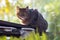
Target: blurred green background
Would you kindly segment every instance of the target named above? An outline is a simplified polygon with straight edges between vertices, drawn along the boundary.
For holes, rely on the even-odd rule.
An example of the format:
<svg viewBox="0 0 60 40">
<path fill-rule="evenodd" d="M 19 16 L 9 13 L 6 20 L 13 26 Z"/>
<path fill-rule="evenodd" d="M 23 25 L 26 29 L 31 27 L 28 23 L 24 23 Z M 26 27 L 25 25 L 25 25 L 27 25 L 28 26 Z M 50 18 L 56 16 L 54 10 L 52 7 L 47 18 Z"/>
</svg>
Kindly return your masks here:
<svg viewBox="0 0 60 40">
<path fill-rule="evenodd" d="M 38 9 L 38 10 L 43 16 L 47 21 L 48 22 L 48 26 L 47 33 L 48 31 L 47 36 L 46 38 L 46 34 L 43 38 L 42 36 L 42 39 L 39 39 L 39 35 L 38 38 L 35 40 L 60 40 L 60 0 L 0 0 L 0 20 L 3 20 L 16 23 L 19 23 L 19 21 L 16 15 L 16 6 L 18 6 L 22 8 L 28 6 L 30 7 L 28 8 Z M 34 40 L 36 39 L 32 39 L 30 40 Z M 28 40 L 27 38 L 26 40 Z M 37 37 L 37 36 L 36 35 L 36 37 Z M 47 39 L 44 39 L 45 38 Z"/>
</svg>

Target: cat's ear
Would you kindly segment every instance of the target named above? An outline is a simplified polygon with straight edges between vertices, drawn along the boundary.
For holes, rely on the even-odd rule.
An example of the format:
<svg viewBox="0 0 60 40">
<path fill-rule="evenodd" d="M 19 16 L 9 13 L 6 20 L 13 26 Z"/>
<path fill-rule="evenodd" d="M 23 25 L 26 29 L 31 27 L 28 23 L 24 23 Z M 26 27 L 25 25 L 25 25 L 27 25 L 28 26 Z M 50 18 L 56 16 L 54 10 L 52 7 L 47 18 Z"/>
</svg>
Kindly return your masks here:
<svg viewBox="0 0 60 40">
<path fill-rule="evenodd" d="M 27 5 L 26 10 L 27 12 L 29 8 L 29 7 Z"/>
<path fill-rule="evenodd" d="M 28 9 L 30 7 L 27 6 L 26 8 Z"/>
<path fill-rule="evenodd" d="M 20 9 L 18 5 L 16 8 L 18 11 Z"/>
</svg>

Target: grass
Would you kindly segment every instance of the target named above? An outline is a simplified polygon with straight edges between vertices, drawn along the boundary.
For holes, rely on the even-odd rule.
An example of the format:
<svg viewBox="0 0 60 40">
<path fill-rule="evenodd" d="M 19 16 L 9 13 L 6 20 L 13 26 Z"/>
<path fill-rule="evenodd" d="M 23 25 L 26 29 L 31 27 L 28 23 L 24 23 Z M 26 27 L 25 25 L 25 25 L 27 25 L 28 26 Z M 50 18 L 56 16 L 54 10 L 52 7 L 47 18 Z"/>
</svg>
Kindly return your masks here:
<svg viewBox="0 0 60 40">
<path fill-rule="evenodd" d="M 10 40 L 24 40 L 22 39 L 27 40 L 47 40 L 47 38 L 46 34 L 43 33 L 42 37 L 41 35 L 40 37 L 38 33 L 36 33 L 36 34 L 32 32 L 33 33 L 29 33 L 31 34 L 25 37 L 17 37 L 13 36 L 15 37 L 11 36 L 10 35 Z M 0 36 L 0 40 L 7 40 L 6 37 L 7 36 Z"/>
<path fill-rule="evenodd" d="M 6 40 L 6 36 L 0 36 L 0 40 Z"/>
</svg>

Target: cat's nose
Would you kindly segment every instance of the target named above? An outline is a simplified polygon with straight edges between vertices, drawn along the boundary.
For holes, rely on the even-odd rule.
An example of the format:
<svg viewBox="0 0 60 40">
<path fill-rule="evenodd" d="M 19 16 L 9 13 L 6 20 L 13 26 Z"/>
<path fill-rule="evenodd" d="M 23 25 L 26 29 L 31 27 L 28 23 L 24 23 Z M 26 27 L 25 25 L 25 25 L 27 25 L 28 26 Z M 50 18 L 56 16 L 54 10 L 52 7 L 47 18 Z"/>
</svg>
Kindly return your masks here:
<svg viewBox="0 0 60 40">
<path fill-rule="evenodd" d="M 19 17 L 23 20 L 26 20 L 28 18 L 26 17 Z"/>
<path fill-rule="evenodd" d="M 23 17 L 19 17 L 23 20 L 25 20 L 25 18 Z"/>
</svg>

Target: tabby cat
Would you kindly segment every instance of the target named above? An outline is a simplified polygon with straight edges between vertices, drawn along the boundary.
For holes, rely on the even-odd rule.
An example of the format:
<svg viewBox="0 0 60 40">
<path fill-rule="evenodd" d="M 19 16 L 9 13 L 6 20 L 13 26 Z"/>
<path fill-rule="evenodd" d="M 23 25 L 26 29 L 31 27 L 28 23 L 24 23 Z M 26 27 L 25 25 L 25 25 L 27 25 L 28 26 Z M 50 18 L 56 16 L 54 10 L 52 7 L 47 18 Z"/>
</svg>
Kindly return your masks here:
<svg viewBox="0 0 60 40">
<path fill-rule="evenodd" d="M 29 25 L 37 27 L 38 29 L 39 34 L 42 35 L 42 32 L 45 32 L 46 34 L 46 32 L 48 25 L 47 21 L 45 20 L 41 14 L 42 13 L 39 13 L 37 9 L 29 9 L 28 7 L 24 8 L 20 8 L 18 5 L 16 10 L 17 16 L 20 20 L 20 24 L 23 25 Z"/>
</svg>

